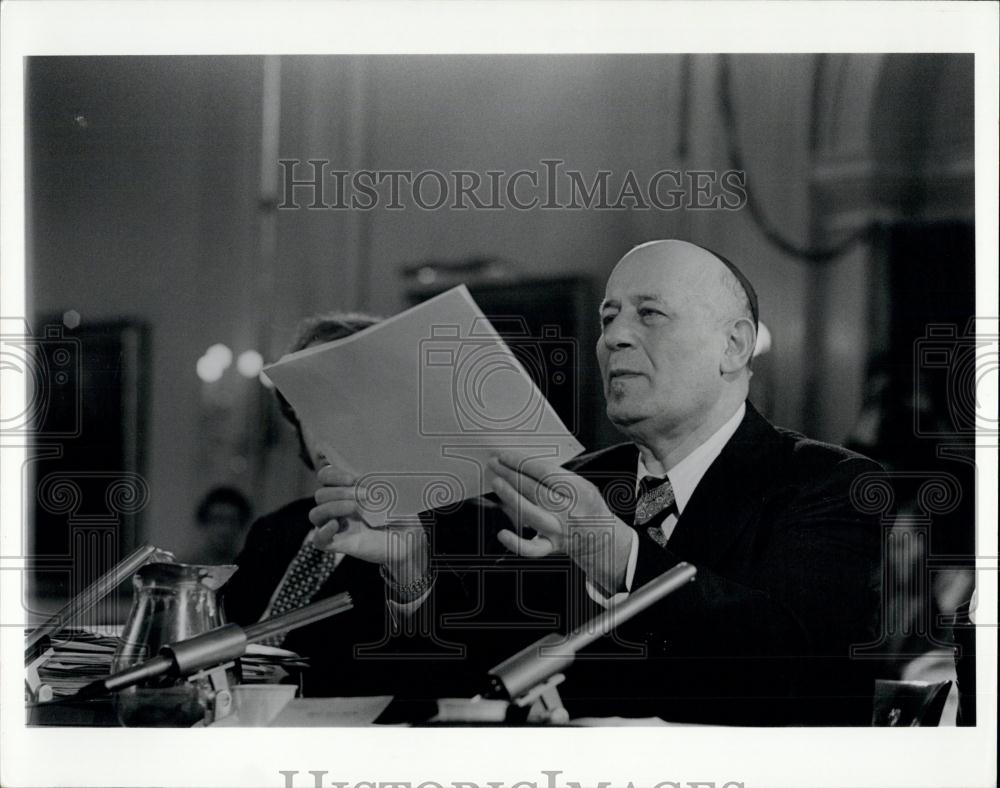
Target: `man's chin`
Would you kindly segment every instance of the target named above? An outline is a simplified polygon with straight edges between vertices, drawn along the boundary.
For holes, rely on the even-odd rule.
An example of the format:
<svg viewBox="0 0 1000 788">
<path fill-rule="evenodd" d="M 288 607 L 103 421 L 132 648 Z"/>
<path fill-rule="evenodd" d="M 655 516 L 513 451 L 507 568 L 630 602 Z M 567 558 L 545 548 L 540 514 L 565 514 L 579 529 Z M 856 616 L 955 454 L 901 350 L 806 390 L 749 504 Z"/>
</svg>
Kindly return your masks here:
<svg viewBox="0 0 1000 788">
<path fill-rule="evenodd" d="M 626 430 L 646 420 L 647 415 L 633 408 L 622 408 L 609 405 L 606 410 L 607 416 L 614 426 L 620 430 Z"/>
</svg>

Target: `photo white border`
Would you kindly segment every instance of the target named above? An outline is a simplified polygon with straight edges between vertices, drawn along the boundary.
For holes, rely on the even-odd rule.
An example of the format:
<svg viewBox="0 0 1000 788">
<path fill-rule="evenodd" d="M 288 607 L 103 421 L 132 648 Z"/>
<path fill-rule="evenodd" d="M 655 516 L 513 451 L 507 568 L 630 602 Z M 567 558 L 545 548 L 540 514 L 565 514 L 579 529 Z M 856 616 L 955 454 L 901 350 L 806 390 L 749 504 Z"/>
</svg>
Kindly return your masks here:
<svg viewBox="0 0 1000 788">
<path fill-rule="evenodd" d="M 19 571 L 0 571 L 0 665 L 0 784 L 7 786 L 284 786 L 281 769 L 300 770 L 297 786 L 313 786 L 307 770 L 328 770 L 323 782 L 398 781 L 447 783 L 454 781 L 546 784 L 542 770 L 562 770 L 559 780 L 650 788 L 663 781 L 741 782 L 746 786 L 963 786 L 994 784 L 996 763 L 997 440 L 983 440 L 976 455 L 979 471 L 979 553 L 988 568 L 978 573 L 978 726 L 974 728 L 896 729 L 720 729 L 689 727 L 665 729 L 372 729 L 224 730 L 26 729 L 23 724 Z M 9 0 L 0 7 L 0 202 L 1 316 L 25 315 L 23 57 L 30 55 L 643 52 L 975 52 L 977 316 L 997 316 L 998 118 L 998 4 L 918 2 L 504 3 L 114 2 Z M 23 504 L 19 497 L 24 450 L 5 444 L 0 452 L 0 570 L 18 570 Z M 19 378 L 4 376 L 0 394 L 13 409 L 25 396 Z M 996 419 L 996 391 L 981 393 L 988 412 Z"/>
</svg>

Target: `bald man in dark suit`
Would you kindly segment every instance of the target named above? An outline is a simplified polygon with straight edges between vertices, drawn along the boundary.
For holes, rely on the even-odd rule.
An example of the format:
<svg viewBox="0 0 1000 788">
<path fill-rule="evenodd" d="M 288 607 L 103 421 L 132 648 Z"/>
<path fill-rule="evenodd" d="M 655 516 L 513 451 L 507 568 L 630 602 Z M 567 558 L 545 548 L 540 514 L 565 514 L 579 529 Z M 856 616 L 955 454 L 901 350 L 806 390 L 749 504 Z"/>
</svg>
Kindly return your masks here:
<svg viewBox="0 0 1000 788">
<path fill-rule="evenodd" d="M 641 245 L 625 256 L 611 274 L 601 308 L 602 333 L 597 349 L 610 419 L 632 442 L 575 460 L 567 472 L 546 461 L 505 454 L 493 461 L 494 487 L 514 528 L 500 532 L 500 540 L 512 551 L 533 557 L 565 552 L 586 576 L 589 595 L 602 605 L 639 587 L 683 560 L 698 567 L 698 580 L 619 629 L 618 638 L 644 647 L 644 659 L 606 660 L 604 677 L 591 677 L 582 696 L 633 697 L 644 710 L 672 719 L 750 724 L 868 724 L 874 687 L 871 663 L 851 658 L 851 648 L 875 641 L 880 609 L 880 518 L 855 505 L 867 482 L 878 477 L 880 466 L 861 456 L 770 425 L 747 400 L 758 318 L 756 293 L 737 267 L 712 252 L 678 240 Z M 647 478 L 652 500 L 637 489 Z M 602 533 L 603 540 L 581 538 L 589 531 Z M 517 533 L 525 527 L 534 531 L 531 540 Z M 636 489 L 635 498 L 620 494 L 623 488 Z"/>
<path fill-rule="evenodd" d="M 602 332 L 597 348 L 609 418 L 630 442 L 583 456 L 561 468 L 550 461 L 517 452 L 501 453 L 489 461 L 489 475 L 500 509 L 473 502 L 456 514 L 437 516 L 431 528 L 435 551 L 467 555 L 483 531 L 518 558 L 485 557 L 468 571 L 476 608 L 460 614 L 475 669 L 498 662 L 549 630 L 565 630 L 685 560 L 698 568 L 696 581 L 633 619 L 576 661 L 563 688 L 569 713 L 659 717 L 701 723 L 858 725 L 870 722 L 874 687 L 872 663 L 852 658 L 852 647 L 875 641 L 880 611 L 880 519 L 857 503 L 881 468 L 864 457 L 770 425 L 747 400 L 758 321 L 757 295 L 735 264 L 706 249 L 683 241 L 657 241 L 632 249 L 611 272 L 600 312 Z M 333 468 L 319 475 L 331 491 L 317 494 L 346 506 L 349 482 Z M 497 581 L 513 566 L 522 572 L 514 591 Z M 531 562 L 551 573 L 548 582 L 539 583 Z"/>
</svg>

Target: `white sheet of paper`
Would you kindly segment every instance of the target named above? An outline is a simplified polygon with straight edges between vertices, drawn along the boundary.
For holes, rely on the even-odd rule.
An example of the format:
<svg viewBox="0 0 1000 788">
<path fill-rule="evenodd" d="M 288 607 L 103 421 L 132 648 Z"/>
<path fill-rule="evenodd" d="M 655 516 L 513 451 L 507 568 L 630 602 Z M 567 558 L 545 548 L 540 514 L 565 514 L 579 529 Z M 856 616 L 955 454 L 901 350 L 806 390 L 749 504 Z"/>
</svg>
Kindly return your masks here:
<svg viewBox="0 0 1000 788">
<path fill-rule="evenodd" d="M 376 525 L 487 492 L 484 470 L 486 460 L 503 447 L 516 448 L 563 463 L 580 453 L 583 447 L 569 432 L 540 391 L 482 313 L 463 284 L 383 322 L 348 337 L 288 355 L 263 370 L 294 408 L 300 420 L 336 458 L 335 462 L 358 474 L 369 493 L 364 520 Z"/>
<path fill-rule="evenodd" d="M 270 723 L 270 727 L 331 727 L 360 726 L 372 724 L 391 702 L 392 696 L 362 697 L 297 698 L 290 701 Z"/>
</svg>

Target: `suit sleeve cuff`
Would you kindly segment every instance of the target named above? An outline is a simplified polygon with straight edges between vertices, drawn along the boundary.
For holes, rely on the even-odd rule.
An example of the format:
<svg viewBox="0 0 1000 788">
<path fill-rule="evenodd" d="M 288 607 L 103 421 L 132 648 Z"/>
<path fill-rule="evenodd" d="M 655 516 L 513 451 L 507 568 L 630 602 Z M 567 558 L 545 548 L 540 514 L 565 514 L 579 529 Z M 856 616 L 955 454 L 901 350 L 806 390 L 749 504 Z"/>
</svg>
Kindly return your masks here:
<svg viewBox="0 0 1000 788">
<path fill-rule="evenodd" d="M 640 544 L 633 582 L 635 587 L 640 587 L 651 580 L 679 563 L 683 559 L 670 549 L 669 545 L 664 549 L 647 536 L 639 536 Z"/>
<path fill-rule="evenodd" d="M 429 588 L 417 598 L 406 602 L 402 602 L 387 598 L 386 600 L 390 610 L 405 615 L 410 615 L 419 609 L 431 594 L 432 588 Z"/>
<path fill-rule="evenodd" d="M 627 598 L 632 588 L 637 565 L 639 545 L 638 533 L 633 530 L 631 536 L 631 543 L 624 584 L 626 589 L 609 597 L 605 596 L 588 580 L 586 584 L 587 593 L 594 602 L 606 608 Z"/>
</svg>

